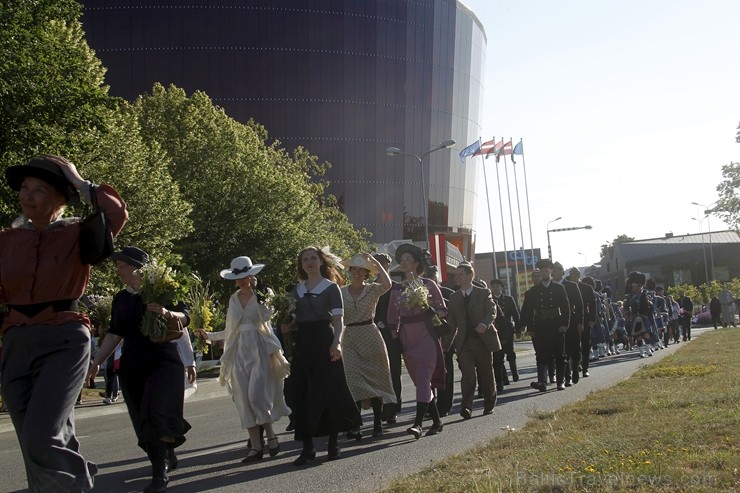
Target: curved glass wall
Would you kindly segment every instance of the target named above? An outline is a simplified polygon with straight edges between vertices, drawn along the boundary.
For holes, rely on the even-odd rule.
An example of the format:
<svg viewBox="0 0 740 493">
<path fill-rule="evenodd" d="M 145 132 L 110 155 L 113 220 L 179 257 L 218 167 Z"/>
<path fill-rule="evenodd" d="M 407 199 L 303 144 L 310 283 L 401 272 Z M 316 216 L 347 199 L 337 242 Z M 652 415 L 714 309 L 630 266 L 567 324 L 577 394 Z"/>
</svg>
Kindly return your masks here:
<svg viewBox="0 0 740 493">
<path fill-rule="evenodd" d="M 459 237 L 462 253 L 471 257 L 475 196 L 475 168 L 471 158 L 463 165 L 457 156 L 460 149 L 480 137 L 479 114 L 483 88 L 482 73 L 486 40 L 478 19 L 459 2 L 443 0 L 322 1 L 290 0 L 218 1 L 164 0 L 151 4 L 143 0 L 103 0 L 88 3 L 82 17 L 88 41 L 108 69 L 107 78 L 111 93 L 131 100 L 157 83 L 178 85 L 188 92 L 203 90 L 234 119 L 246 122 L 250 117 L 265 126 L 272 138 L 280 140 L 288 150 L 301 145 L 333 166 L 327 175 L 333 193 L 354 225 L 371 230 L 377 243 L 403 238 L 422 239 L 424 218 L 419 163 L 412 158 L 385 156 L 384 149 L 390 145 L 420 155 L 447 138 L 458 141 L 452 149 L 437 151 L 423 160 L 429 199 L 429 230 Z"/>
</svg>

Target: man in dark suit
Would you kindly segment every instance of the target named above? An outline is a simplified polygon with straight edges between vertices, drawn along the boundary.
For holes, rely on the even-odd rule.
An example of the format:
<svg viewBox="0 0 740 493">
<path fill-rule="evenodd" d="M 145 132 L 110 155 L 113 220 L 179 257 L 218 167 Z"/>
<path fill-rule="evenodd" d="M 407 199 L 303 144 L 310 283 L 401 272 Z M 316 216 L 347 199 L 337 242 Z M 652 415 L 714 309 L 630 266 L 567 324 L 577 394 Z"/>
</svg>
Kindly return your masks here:
<svg viewBox="0 0 740 493">
<path fill-rule="evenodd" d="M 584 309 L 584 316 L 583 329 L 580 334 L 580 346 L 581 350 L 580 369 L 583 377 L 589 377 L 589 367 L 591 344 L 590 333 L 593 326 L 596 322 L 597 311 L 596 306 L 596 299 L 594 289 L 590 286 L 580 281 L 580 271 L 577 267 L 572 267 L 569 272 L 569 280 L 577 284 L 581 295 Z M 579 370 L 577 360 L 572 362 L 571 370 L 573 381 L 577 382 L 575 375 Z"/>
<path fill-rule="evenodd" d="M 383 405 L 383 418 L 386 422 L 391 424 L 396 423 L 396 416 L 401 407 L 401 371 L 402 367 L 401 362 L 402 353 L 400 339 L 392 337 L 389 328 L 387 320 L 388 306 L 392 289 L 382 295 L 379 299 L 376 309 L 374 321 L 380 331 L 386 345 L 388 354 L 391 377 L 392 382 L 397 399 L 396 403 L 388 403 Z M 392 260 L 388 254 L 380 253 L 374 255 L 374 258 L 379 261 L 385 270 L 389 272 L 390 267 Z M 393 285 L 401 284 L 392 280 Z"/>
<path fill-rule="evenodd" d="M 678 301 L 680 312 L 679 323 L 681 327 L 682 337 L 683 341 L 691 340 L 691 321 L 693 313 L 693 303 L 690 297 L 679 291 L 679 301 Z"/>
<path fill-rule="evenodd" d="M 490 414 L 495 406 L 497 397 L 493 371 L 493 352 L 502 350 L 496 329 L 493 324 L 496 314 L 496 308 L 489 290 L 472 284 L 475 274 L 471 264 L 464 262 L 455 269 L 455 282 L 460 288 L 450 296 L 447 319 L 455 334 L 453 342 L 461 375 L 461 391 L 462 395 L 460 416 L 469 420 L 472 414 L 473 400 L 476 388 L 476 369 L 484 400 L 484 415 Z"/>
<path fill-rule="evenodd" d="M 516 361 L 516 354 L 514 350 L 514 337 L 520 337 L 522 333 L 518 330 L 519 322 L 519 310 L 513 297 L 503 294 L 504 285 L 502 280 L 498 279 L 491 280 L 490 288 L 493 300 L 496 304 L 497 308 L 497 315 L 494 323 L 497 330 L 502 347 L 502 357 L 499 366 L 495 370 L 497 389 L 500 392 L 503 386 L 509 384 L 503 357 L 504 355 L 509 364 L 513 381 L 518 382 L 519 376 Z"/>
<path fill-rule="evenodd" d="M 564 267 L 558 262 L 554 262 L 552 270 L 552 278 L 554 282 L 563 285 L 566 291 L 570 306 L 570 322 L 567 330 L 564 336 L 564 348 L 566 357 L 565 364 L 565 386 L 568 387 L 573 383 L 578 383 L 580 376 L 578 368 L 578 364 L 581 358 L 581 334 L 583 330 L 584 311 L 584 307 L 578 284 L 564 277 Z"/>
<path fill-rule="evenodd" d="M 552 281 L 551 276 L 552 262 L 548 259 L 541 259 L 535 266 L 541 271 L 542 281 L 526 291 L 521 313 L 522 324 L 526 324 L 532 336 L 536 355 L 537 371 L 537 381 L 530 383 L 532 387 L 542 392 L 547 391 L 548 373 L 548 363 L 550 359 L 555 358 L 557 390 L 564 390 L 564 359 L 563 355 L 564 343 L 563 334 L 568 330 L 570 314 L 570 307 L 567 295 L 564 287 Z"/>
<path fill-rule="evenodd" d="M 449 335 L 442 338 L 442 346 L 445 363 L 445 385 L 444 389 L 433 389 L 436 396 L 438 412 L 440 416 L 447 416 L 452 408 L 454 396 L 454 347 L 451 346 L 452 339 Z M 425 277 L 437 281 L 438 277 L 438 268 L 435 264 L 430 264 L 427 270 Z M 440 291 L 447 304 L 454 290 L 439 284 Z"/>
</svg>

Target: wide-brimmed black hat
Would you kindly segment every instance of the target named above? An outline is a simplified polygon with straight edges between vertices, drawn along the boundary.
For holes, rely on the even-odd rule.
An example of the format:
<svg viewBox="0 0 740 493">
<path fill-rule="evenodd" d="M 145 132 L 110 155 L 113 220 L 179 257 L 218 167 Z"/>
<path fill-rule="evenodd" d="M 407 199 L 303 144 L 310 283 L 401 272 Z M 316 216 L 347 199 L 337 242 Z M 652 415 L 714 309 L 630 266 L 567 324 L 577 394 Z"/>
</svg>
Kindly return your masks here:
<svg viewBox="0 0 740 493">
<path fill-rule="evenodd" d="M 140 267 L 149 262 L 149 256 L 146 252 L 136 247 L 128 246 L 121 249 L 121 251 L 113 253 L 110 258 L 114 261 L 119 260 L 136 267 Z"/>
<path fill-rule="evenodd" d="M 634 284 L 645 285 L 646 281 L 646 276 L 644 273 L 637 271 L 633 271 L 628 274 L 627 285 Z"/>
<path fill-rule="evenodd" d="M 68 181 L 61 168 L 53 161 L 44 155 L 32 158 L 26 165 L 18 165 L 7 168 L 5 173 L 8 184 L 12 190 L 19 191 L 23 183 L 24 178 L 28 176 L 40 179 L 51 185 L 64 196 L 67 204 L 74 206 L 80 204 L 80 199 L 79 194 L 72 184 Z"/>
<path fill-rule="evenodd" d="M 395 255 L 396 260 L 399 264 L 403 254 L 408 253 L 419 263 L 423 262 L 425 256 L 423 251 L 420 247 L 416 246 L 411 243 L 403 243 L 396 248 Z"/>
</svg>

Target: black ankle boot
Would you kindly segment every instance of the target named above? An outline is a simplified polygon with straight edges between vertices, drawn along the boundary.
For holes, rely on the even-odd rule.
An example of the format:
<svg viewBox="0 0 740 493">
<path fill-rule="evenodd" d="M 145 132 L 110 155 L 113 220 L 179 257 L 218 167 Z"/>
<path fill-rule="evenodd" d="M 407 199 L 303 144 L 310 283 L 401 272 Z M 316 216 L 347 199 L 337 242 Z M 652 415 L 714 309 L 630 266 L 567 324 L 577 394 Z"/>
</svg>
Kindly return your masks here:
<svg viewBox="0 0 740 493">
<path fill-rule="evenodd" d="M 413 426 L 407 429 L 407 433 L 413 435 L 415 439 L 419 439 L 422 433 L 422 426 L 423 420 L 428 408 L 429 404 L 422 402 L 417 402 L 416 416 L 414 422 Z"/>
<path fill-rule="evenodd" d="M 433 423 L 427 432 L 425 436 L 431 436 L 436 434 L 442 432 L 443 428 L 443 424 L 440 417 L 437 405 L 436 398 L 433 398 L 428 407 L 429 413 L 433 419 Z"/>
<path fill-rule="evenodd" d="M 166 493 L 168 480 L 166 459 L 167 457 L 167 444 L 161 441 L 157 440 L 148 444 L 147 449 L 147 454 L 151 463 L 152 477 L 151 483 L 144 488 L 144 493 Z"/>
<path fill-rule="evenodd" d="M 519 376 L 516 362 L 512 361 L 509 364 L 512 376 L 512 381 L 514 382 L 518 382 L 519 380 Z"/>
</svg>

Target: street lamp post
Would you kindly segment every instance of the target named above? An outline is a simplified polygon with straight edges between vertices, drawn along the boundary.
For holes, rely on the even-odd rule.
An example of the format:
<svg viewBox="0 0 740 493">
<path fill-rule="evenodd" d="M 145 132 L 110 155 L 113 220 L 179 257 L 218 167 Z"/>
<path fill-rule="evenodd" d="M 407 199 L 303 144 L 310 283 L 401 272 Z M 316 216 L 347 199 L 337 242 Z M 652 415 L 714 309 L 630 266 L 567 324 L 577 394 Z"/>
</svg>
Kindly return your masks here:
<svg viewBox="0 0 740 493">
<path fill-rule="evenodd" d="M 706 219 L 708 223 L 707 230 L 708 230 L 709 242 L 710 264 L 711 268 L 709 271 L 709 276 L 707 282 L 711 282 L 714 278 L 714 269 L 713 250 L 711 229 L 711 225 L 709 219 L 710 214 L 714 212 L 710 207 L 717 204 L 715 203 L 709 206 L 695 202 L 692 202 L 692 205 L 700 206 L 704 208 L 704 214 Z"/>
<path fill-rule="evenodd" d="M 424 176 L 423 161 L 424 158 L 433 152 L 453 146 L 456 142 L 450 139 L 441 142 L 421 156 L 411 153 L 407 153 L 396 147 L 389 147 L 384 150 L 387 156 L 395 156 L 400 155 L 412 157 L 418 161 L 421 173 L 421 187 L 423 206 L 425 233 L 427 249 L 429 251 L 429 233 L 428 224 L 429 220 L 428 215 L 428 199 L 426 191 Z"/>
<path fill-rule="evenodd" d="M 551 230 L 549 229 L 549 225 L 554 222 L 558 221 L 562 219 L 562 217 L 559 217 L 555 219 L 548 222 L 547 222 L 546 226 L 547 232 L 547 240 L 548 254 L 548 258 L 551 262 L 552 260 L 552 255 L 550 239 L 550 235 Z"/>
<path fill-rule="evenodd" d="M 584 260 L 584 267 L 587 266 L 588 266 L 587 259 L 586 255 L 580 252 L 577 252 L 577 254 L 583 256 Z"/>
<path fill-rule="evenodd" d="M 691 219 L 699 222 L 700 226 L 700 231 L 702 239 L 702 251 L 704 263 L 705 270 L 705 274 L 706 282 L 708 283 L 710 282 L 709 278 L 709 274 L 707 261 L 705 241 L 704 242 L 703 219 L 707 219 L 707 217 L 700 219 L 691 217 Z"/>
<path fill-rule="evenodd" d="M 574 227 L 562 228 L 558 228 L 550 230 L 548 230 L 548 254 L 551 261 L 552 259 L 552 254 L 549 239 L 549 233 L 552 232 L 559 232 L 576 230 L 585 229 L 589 230 L 592 229 L 592 225 L 586 225 L 584 226 Z"/>
</svg>

